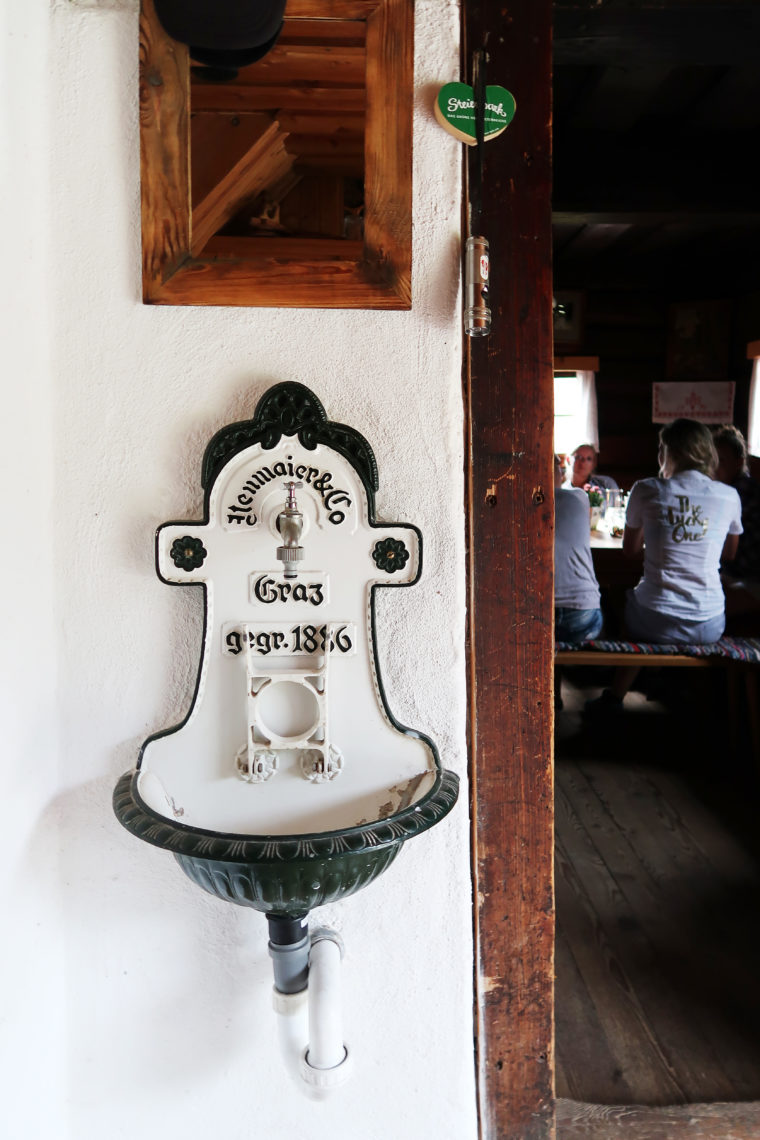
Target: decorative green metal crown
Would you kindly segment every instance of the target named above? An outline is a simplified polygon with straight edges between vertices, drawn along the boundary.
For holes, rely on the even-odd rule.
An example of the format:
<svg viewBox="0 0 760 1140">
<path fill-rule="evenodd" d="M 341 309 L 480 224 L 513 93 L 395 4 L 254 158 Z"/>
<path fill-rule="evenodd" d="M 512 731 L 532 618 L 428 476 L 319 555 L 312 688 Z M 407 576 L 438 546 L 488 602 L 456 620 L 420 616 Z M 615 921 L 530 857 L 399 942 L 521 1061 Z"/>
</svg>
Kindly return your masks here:
<svg viewBox="0 0 760 1140">
<path fill-rule="evenodd" d="M 297 435 L 301 445 L 313 451 L 319 443 L 325 444 L 343 455 L 354 468 L 364 484 L 368 498 L 370 518 L 374 518 L 374 496 L 379 486 L 377 466 L 372 447 L 359 432 L 349 426 L 328 420 L 322 402 L 307 388 L 298 382 L 283 382 L 270 389 L 260 400 L 251 419 L 226 426 L 214 435 L 206 448 L 202 469 L 202 484 L 207 494 L 221 468 L 238 452 L 254 444 L 260 444 L 265 450 L 275 447 L 283 435 Z"/>
</svg>

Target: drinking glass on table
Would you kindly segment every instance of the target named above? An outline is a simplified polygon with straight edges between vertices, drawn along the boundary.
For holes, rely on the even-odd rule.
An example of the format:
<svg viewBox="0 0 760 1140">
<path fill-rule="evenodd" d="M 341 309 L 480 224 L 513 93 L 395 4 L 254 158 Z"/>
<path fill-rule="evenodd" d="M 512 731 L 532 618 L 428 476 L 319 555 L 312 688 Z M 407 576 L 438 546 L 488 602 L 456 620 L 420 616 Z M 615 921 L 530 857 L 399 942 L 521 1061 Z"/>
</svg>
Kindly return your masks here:
<svg viewBox="0 0 760 1140">
<path fill-rule="evenodd" d="M 625 524 L 625 513 L 624 492 L 618 489 L 607 489 L 605 493 L 606 502 L 605 523 L 609 534 L 613 537 L 622 537 Z"/>
</svg>

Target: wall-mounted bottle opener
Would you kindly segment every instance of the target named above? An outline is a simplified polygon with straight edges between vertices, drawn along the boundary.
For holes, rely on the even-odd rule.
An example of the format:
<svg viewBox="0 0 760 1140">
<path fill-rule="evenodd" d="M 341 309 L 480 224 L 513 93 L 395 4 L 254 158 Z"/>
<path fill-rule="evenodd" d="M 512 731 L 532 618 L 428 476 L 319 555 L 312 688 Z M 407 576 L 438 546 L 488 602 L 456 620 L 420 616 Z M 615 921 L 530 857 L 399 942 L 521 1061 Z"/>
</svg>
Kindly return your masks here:
<svg viewBox="0 0 760 1140">
<path fill-rule="evenodd" d="M 481 49 L 473 56 L 473 85 L 450 83 L 443 86 L 437 96 L 434 109 L 437 120 L 446 131 L 467 144 L 477 146 L 475 173 L 469 188 L 469 234 L 465 242 L 464 289 L 464 331 L 468 336 L 479 337 L 489 335 L 491 324 L 490 293 L 490 252 L 488 239 L 478 234 L 482 211 L 483 149 L 485 142 L 502 134 L 514 116 L 516 105 L 513 95 L 503 87 L 486 85 L 486 51 Z"/>
</svg>

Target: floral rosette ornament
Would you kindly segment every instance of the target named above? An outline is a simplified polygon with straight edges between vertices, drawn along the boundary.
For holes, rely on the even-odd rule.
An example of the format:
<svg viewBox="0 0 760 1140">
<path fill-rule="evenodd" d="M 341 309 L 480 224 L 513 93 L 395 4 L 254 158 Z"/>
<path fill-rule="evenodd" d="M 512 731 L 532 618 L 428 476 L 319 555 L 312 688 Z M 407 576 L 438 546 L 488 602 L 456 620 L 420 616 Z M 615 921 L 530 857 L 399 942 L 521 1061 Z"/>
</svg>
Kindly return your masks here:
<svg viewBox="0 0 760 1140">
<path fill-rule="evenodd" d="M 390 574 L 404 567 L 409 558 L 409 553 L 403 541 L 389 538 L 378 541 L 375 545 L 372 556 L 378 568 Z"/>
<path fill-rule="evenodd" d="M 175 540 L 171 547 L 170 554 L 175 566 L 186 571 L 191 571 L 202 566 L 207 554 L 201 539 L 191 536 L 184 536 Z"/>
</svg>

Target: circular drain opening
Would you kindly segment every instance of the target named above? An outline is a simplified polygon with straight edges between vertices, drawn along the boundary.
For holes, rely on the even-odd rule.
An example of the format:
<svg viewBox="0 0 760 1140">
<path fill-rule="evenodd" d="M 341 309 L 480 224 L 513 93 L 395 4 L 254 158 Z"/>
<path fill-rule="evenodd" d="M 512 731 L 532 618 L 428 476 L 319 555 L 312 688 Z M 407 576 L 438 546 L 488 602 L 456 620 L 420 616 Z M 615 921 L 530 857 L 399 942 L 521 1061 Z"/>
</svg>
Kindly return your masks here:
<svg viewBox="0 0 760 1140">
<path fill-rule="evenodd" d="M 314 692 L 306 686 L 293 681 L 273 681 L 262 690 L 257 699 L 257 713 L 262 729 L 267 736 L 297 740 L 309 735 L 316 729 L 320 720 L 320 712 L 319 703 Z"/>
</svg>

